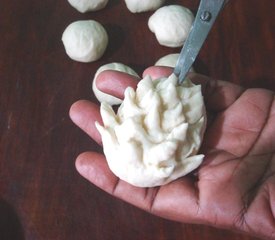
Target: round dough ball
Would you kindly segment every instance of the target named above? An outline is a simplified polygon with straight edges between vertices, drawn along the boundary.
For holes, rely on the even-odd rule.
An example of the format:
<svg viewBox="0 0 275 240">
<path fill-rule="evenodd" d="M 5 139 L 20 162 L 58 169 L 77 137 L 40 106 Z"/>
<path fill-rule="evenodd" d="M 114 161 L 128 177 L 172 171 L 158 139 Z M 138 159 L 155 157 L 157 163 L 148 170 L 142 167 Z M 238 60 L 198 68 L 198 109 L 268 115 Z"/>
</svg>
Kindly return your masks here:
<svg viewBox="0 0 275 240">
<path fill-rule="evenodd" d="M 104 53 L 106 49 L 108 42 L 108 36 L 106 31 L 103 26 L 99 23 L 93 20 L 80 20 L 82 21 L 77 21 L 70 24 L 65 30 L 62 35 L 62 39 L 66 52 L 71 59 L 81 62 L 91 62 L 99 59 Z"/>
<path fill-rule="evenodd" d="M 133 13 L 137 13 L 141 12 L 152 11 L 157 9 L 163 5 L 165 1 L 166 0 L 125 0 L 126 5 L 130 12 L 131 11 Z"/>
<path fill-rule="evenodd" d="M 173 68 L 175 67 L 180 54 L 179 53 L 175 53 L 173 54 L 169 54 L 162 57 L 155 63 L 155 66 L 162 66 L 173 67 Z"/>
<path fill-rule="evenodd" d="M 96 86 L 96 79 L 98 75 L 102 72 L 106 70 L 114 70 L 127 73 L 134 76 L 139 77 L 139 75 L 132 69 L 126 65 L 119 63 L 113 62 L 115 63 L 110 63 L 102 66 L 99 68 L 95 74 L 93 81 L 92 87 L 94 94 L 100 103 L 101 102 L 105 102 L 109 104 L 110 105 L 116 105 L 121 104 L 122 100 L 118 98 L 111 95 L 105 93 L 99 90 Z"/>
<path fill-rule="evenodd" d="M 189 9 L 179 5 L 171 5 L 165 6 L 160 8 L 149 18 L 148 23 L 149 28 L 155 35 L 160 45 L 171 47 L 181 47 L 186 39 L 189 33 L 191 27 L 194 20 L 194 15 Z"/>
<path fill-rule="evenodd" d="M 101 9 L 105 7 L 108 2 L 108 0 L 68 0 L 71 6 L 78 10 L 79 12 L 83 13 L 91 11 L 96 11 Z"/>
<path fill-rule="evenodd" d="M 174 68 L 176 65 L 180 54 L 179 53 L 175 53 L 173 54 L 169 54 L 162 57 L 155 63 L 155 66 L 165 66 Z M 193 67 L 191 67 L 189 71 L 191 72 L 195 72 Z"/>
</svg>

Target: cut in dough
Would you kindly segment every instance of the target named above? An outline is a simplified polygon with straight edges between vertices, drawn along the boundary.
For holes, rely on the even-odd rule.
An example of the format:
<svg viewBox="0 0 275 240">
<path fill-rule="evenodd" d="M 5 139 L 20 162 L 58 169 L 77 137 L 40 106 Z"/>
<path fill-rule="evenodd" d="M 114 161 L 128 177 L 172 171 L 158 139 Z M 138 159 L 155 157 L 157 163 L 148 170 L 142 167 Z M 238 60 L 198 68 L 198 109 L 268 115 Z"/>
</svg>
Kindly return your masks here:
<svg viewBox="0 0 275 240">
<path fill-rule="evenodd" d="M 137 13 L 141 12 L 152 11 L 157 9 L 163 5 L 165 1 L 166 0 L 125 0 L 126 5 L 130 12 L 131 11 L 133 13 Z"/>
<path fill-rule="evenodd" d="M 111 95 L 105 93 L 99 90 L 96 86 L 96 79 L 100 72 L 107 70 L 113 70 L 127 73 L 131 75 L 135 76 L 139 78 L 139 75 L 131 68 L 121 63 L 119 63 L 113 62 L 115 63 L 110 63 L 102 66 L 99 68 L 95 74 L 93 81 L 92 87 L 94 94 L 100 103 L 101 102 L 105 102 L 109 104 L 110 105 L 116 105 L 121 104 L 122 100 Z"/>
<path fill-rule="evenodd" d="M 62 39 L 66 52 L 71 59 L 81 62 L 90 62 L 98 60 L 104 53 L 108 44 L 108 36 L 106 31 L 102 25 L 96 21 L 92 20 L 82 20 L 71 23 L 63 32 Z"/>
<path fill-rule="evenodd" d="M 119 108 L 117 114 L 113 110 L 111 106 L 105 103 L 101 104 L 101 114 L 104 126 L 96 122 L 96 126 L 102 137 L 103 149 L 109 166 L 112 172 L 121 179 L 133 185 L 140 187 L 152 187 L 166 184 L 174 180 L 191 172 L 200 165 L 204 157 L 202 154 L 197 154 L 201 144 L 206 125 L 206 113 L 200 85 L 195 85 L 186 78 L 182 85 L 178 85 L 176 76 L 173 74 L 167 78 L 162 78 L 152 81 L 151 77 L 147 75 L 144 79 L 139 82 L 136 91 L 129 87 L 125 91 L 125 98 Z"/>
<path fill-rule="evenodd" d="M 171 47 L 182 47 L 188 35 L 191 27 L 194 20 L 194 15 L 189 9 L 179 5 L 170 5 L 166 6 L 160 8 L 149 18 L 148 23 L 149 28 L 155 35 L 160 45 Z"/>
<path fill-rule="evenodd" d="M 91 11 L 96 11 L 102 9 L 107 5 L 108 1 L 109 0 L 68 0 L 71 6 L 78 10 L 79 12 L 83 13 Z"/>
<path fill-rule="evenodd" d="M 174 54 L 169 54 L 162 57 L 155 63 L 155 66 L 165 66 L 174 68 L 175 67 L 178 60 L 180 54 L 178 53 L 172 53 Z M 195 72 L 193 67 L 191 67 L 189 71 L 191 72 Z"/>
</svg>

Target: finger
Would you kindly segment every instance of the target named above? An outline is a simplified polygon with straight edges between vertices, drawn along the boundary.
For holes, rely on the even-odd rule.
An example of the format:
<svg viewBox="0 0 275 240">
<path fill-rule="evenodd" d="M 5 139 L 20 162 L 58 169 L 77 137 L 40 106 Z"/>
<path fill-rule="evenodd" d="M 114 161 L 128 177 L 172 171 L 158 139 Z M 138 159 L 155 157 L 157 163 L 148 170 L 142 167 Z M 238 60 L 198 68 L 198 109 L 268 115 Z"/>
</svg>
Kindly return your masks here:
<svg viewBox="0 0 275 240">
<path fill-rule="evenodd" d="M 99 90 L 103 92 L 111 95 L 118 98 L 123 99 L 124 97 L 124 92 L 127 87 L 131 87 L 135 90 L 137 85 L 140 79 L 138 77 L 122 72 L 111 70 L 107 70 L 102 72 L 101 72 L 96 79 L 96 85 Z"/>
<path fill-rule="evenodd" d="M 207 109 L 210 111 L 218 112 L 224 110 L 234 103 L 239 97 L 243 92 L 244 90 L 243 88 L 237 85 L 224 81 L 223 81 L 212 79 L 203 75 L 195 73 L 189 73 L 188 76 L 194 84 L 200 84 L 202 87 L 202 93 L 203 93 Z"/>
<path fill-rule="evenodd" d="M 143 78 L 147 75 L 151 76 L 153 80 L 154 79 L 157 79 L 161 77 L 167 77 L 171 75 L 173 71 L 173 68 L 169 67 L 151 66 L 144 70 L 143 75 L 142 73 Z"/>
<path fill-rule="evenodd" d="M 95 126 L 96 121 L 102 124 L 102 119 L 100 113 L 99 106 L 89 101 L 85 100 L 80 100 L 73 104 L 70 109 L 69 115 L 73 122 L 84 131 L 99 144 L 101 143 L 101 137 L 98 131 Z"/>
<path fill-rule="evenodd" d="M 200 210 L 199 193 L 196 184 L 191 176 L 187 175 L 168 184 L 161 187 L 158 192 L 157 196 L 155 198 L 151 208 L 151 212 L 159 216 L 176 221 L 188 223 L 201 223 L 205 220 Z"/>
<path fill-rule="evenodd" d="M 192 179 L 187 176 L 162 187 L 148 188 L 142 188 L 131 185 L 124 181 L 120 180 L 110 170 L 104 156 L 102 154 L 91 152 L 86 152 L 79 156 L 76 161 L 76 168 L 81 175 L 95 185 L 112 195 L 140 208 L 159 216 L 175 220 L 189 222 L 200 222 L 200 217 L 198 213 L 198 195 Z M 180 210 L 184 208 L 184 212 Z"/>
<path fill-rule="evenodd" d="M 148 194 L 146 189 L 133 186 L 121 180 L 112 173 L 106 161 L 105 157 L 101 154 L 93 152 L 87 152 L 78 156 L 76 163 L 76 168 L 79 173 L 85 178 L 98 187 L 112 195 L 132 204 L 142 209 L 149 210 L 152 198 L 154 194 L 152 192 L 152 195 Z M 157 191 L 156 187 L 153 191 Z"/>
<path fill-rule="evenodd" d="M 106 162 L 104 155 L 100 154 L 101 153 L 90 152 L 86 152 L 81 154 L 77 157 L 75 164 L 77 170 L 82 176 L 95 185 L 107 192 L 112 193 L 113 189 L 116 184 L 118 180 L 118 179 L 110 170 Z"/>
<path fill-rule="evenodd" d="M 124 98 L 124 92 L 127 87 L 131 87 L 135 90 L 137 85 L 140 79 L 135 76 L 130 75 L 126 73 L 117 71 L 110 70 L 106 70 L 106 71 L 101 72 L 98 76 L 96 80 L 96 85 L 99 90 L 103 92 L 119 98 L 122 99 Z M 144 71 L 143 76 L 149 75 L 154 79 L 156 79 L 160 77 L 168 77 L 172 72 L 172 68 L 168 67 L 161 67 L 153 66 L 148 68 Z"/>
</svg>

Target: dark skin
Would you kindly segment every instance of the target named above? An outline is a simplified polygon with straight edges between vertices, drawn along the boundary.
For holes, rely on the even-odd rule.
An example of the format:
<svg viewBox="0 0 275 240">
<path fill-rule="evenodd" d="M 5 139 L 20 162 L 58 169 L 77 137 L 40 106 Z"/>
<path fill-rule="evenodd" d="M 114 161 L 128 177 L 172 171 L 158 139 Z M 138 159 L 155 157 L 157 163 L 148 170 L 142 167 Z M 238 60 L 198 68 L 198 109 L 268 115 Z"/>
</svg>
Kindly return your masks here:
<svg viewBox="0 0 275 240">
<path fill-rule="evenodd" d="M 208 124 L 201 149 L 205 157 L 202 165 L 193 173 L 178 179 L 164 186 L 151 188 L 138 188 L 118 179 L 109 169 L 105 158 L 102 154 L 91 152 L 82 153 L 76 160 L 76 167 L 81 175 L 100 188 L 116 197 L 158 216 L 169 219 L 186 223 L 196 223 L 203 224 L 240 231 L 267 239 L 275 239 L 275 118 L 275 103 L 274 92 L 263 89 L 246 89 L 228 82 L 214 80 L 198 74 L 189 74 L 193 82 L 202 86 L 208 117 Z M 97 142 L 101 142 L 100 136 L 94 125 L 95 120 L 101 122 L 98 105 L 88 101 L 81 100 L 71 105 L 70 116 L 74 123 L 82 129 Z M 111 71 L 105 71 L 98 76 L 97 83 L 98 88 L 105 92 L 110 92 L 114 95 L 123 98 L 123 92 L 127 85 L 136 86 L 137 80 L 129 75 Z M 155 78 L 162 76 L 168 76 L 173 69 L 162 67 L 151 67 L 145 70 L 144 74 L 149 74 Z"/>
</svg>

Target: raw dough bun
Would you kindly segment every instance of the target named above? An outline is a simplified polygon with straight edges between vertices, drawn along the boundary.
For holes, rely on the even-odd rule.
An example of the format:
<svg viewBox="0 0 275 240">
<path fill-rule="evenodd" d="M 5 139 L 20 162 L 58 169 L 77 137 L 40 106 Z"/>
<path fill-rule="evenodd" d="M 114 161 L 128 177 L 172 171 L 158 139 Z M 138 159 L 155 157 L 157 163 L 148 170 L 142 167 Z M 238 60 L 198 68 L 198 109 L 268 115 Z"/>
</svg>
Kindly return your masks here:
<svg viewBox="0 0 275 240">
<path fill-rule="evenodd" d="M 175 67 L 178 60 L 180 54 L 179 53 L 175 53 L 173 54 L 169 54 L 162 57 L 155 63 L 155 66 L 165 66 L 174 68 Z M 191 72 L 195 72 L 193 67 L 191 67 L 189 71 Z"/>
<path fill-rule="evenodd" d="M 111 95 L 105 93 L 99 90 L 96 86 L 96 79 L 100 72 L 107 70 L 114 70 L 127 73 L 134 76 L 139 77 L 139 76 L 134 70 L 127 66 L 121 63 L 119 63 L 113 62 L 115 63 L 110 63 L 102 66 L 99 68 L 95 74 L 93 81 L 92 87 L 94 94 L 100 103 L 101 102 L 105 102 L 109 104 L 110 105 L 116 105 L 121 104 L 122 100 Z"/>
<path fill-rule="evenodd" d="M 99 23 L 93 20 L 83 20 L 81 21 L 77 21 L 70 24 L 65 30 L 62 35 L 62 39 L 66 52 L 71 59 L 82 62 L 91 62 L 99 59 L 104 53 L 106 49 L 108 42 L 108 36 L 106 31 L 103 26 Z"/>
<path fill-rule="evenodd" d="M 155 63 L 155 66 L 162 66 L 173 67 L 173 68 L 175 67 L 180 54 L 179 53 L 175 53 L 173 54 L 169 54 L 162 57 Z"/>
<path fill-rule="evenodd" d="M 101 9 L 105 7 L 108 2 L 108 0 L 68 0 L 71 6 L 78 10 L 79 12 L 83 13 L 91 11 L 96 11 Z"/>
<path fill-rule="evenodd" d="M 140 187 L 152 187 L 166 184 L 189 173 L 198 167 L 202 162 L 204 155 L 198 153 L 203 137 L 206 126 L 206 113 L 200 85 L 194 85 L 188 78 L 179 86 L 177 77 L 173 73 L 170 77 L 153 80 L 147 75 L 138 83 L 136 91 L 130 87 L 126 88 L 123 102 L 115 113 L 111 106 L 105 103 L 101 104 L 100 112 L 103 120 L 103 125 L 96 123 L 96 126 L 102 138 L 103 148 L 108 164 L 112 172 L 121 179 L 133 185 Z"/>
<path fill-rule="evenodd" d="M 136 13 L 150 11 L 155 10 L 162 6 L 164 4 L 165 0 L 125 0 L 126 5 L 130 12 L 131 11 L 132 13 Z"/>
<path fill-rule="evenodd" d="M 189 9 L 179 5 L 171 5 L 162 7 L 155 12 L 149 19 L 148 24 L 149 28 L 155 35 L 160 45 L 171 47 L 181 47 L 186 39 L 189 33 L 191 27 L 194 20 L 194 15 Z"/>
</svg>

